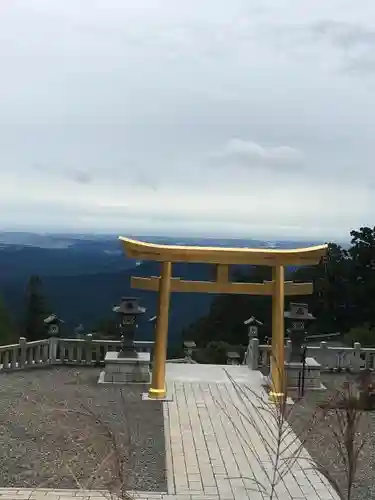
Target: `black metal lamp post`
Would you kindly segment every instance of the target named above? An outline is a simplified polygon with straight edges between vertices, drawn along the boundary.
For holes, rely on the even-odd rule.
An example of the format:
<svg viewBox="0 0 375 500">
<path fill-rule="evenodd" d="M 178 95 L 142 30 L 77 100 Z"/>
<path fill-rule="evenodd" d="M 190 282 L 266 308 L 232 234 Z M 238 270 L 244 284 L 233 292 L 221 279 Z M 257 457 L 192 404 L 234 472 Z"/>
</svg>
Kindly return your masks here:
<svg viewBox="0 0 375 500">
<path fill-rule="evenodd" d="M 122 297 L 120 305 L 113 307 L 112 311 L 116 313 L 120 316 L 119 330 L 122 342 L 119 357 L 135 357 L 137 355 L 134 344 L 134 340 L 135 332 L 138 326 L 137 321 L 138 316 L 146 312 L 146 308 L 139 306 L 137 298 L 127 297 Z"/>
</svg>

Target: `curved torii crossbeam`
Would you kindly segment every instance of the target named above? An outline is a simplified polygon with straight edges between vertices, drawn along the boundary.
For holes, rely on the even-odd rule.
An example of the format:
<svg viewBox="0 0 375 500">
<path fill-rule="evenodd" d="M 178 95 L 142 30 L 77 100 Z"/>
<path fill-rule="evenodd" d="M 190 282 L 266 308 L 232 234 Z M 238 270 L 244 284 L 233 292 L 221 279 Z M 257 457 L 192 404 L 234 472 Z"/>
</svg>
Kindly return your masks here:
<svg viewBox="0 0 375 500">
<path fill-rule="evenodd" d="M 152 260 L 161 262 L 161 277 L 139 278 L 133 277 L 131 281 L 132 287 L 159 292 L 159 300 L 156 331 L 153 373 L 149 396 L 153 398 L 164 398 L 166 394 L 165 381 L 165 370 L 167 346 L 170 292 L 230 293 L 237 294 L 272 295 L 272 346 L 271 371 L 272 387 L 270 397 L 275 400 L 284 399 L 284 295 L 307 295 L 314 291 L 311 283 L 284 282 L 284 266 L 317 265 L 326 254 L 328 246 L 324 245 L 295 249 L 262 249 L 186 246 L 154 244 L 131 239 L 119 236 L 128 257 L 140 260 Z M 187 281 L 172 277 L 172 264 L 176 262 L 199 263 L 208 263 L 217 265 L 216 281 Z M 261 283 L 235 283 L 229 281 L 229 265 L 236 264 L 272 266 L 272 281 Z"/>
</svg>

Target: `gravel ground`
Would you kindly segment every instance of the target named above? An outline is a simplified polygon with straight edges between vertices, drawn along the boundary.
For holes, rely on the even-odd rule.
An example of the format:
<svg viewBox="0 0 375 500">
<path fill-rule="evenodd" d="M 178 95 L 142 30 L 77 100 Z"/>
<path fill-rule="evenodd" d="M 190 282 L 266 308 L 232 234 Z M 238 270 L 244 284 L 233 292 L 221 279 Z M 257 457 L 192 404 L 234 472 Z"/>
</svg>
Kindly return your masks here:
<svg viewBox="0 0 375 500">
<path fill-rule="evenodd" d="M 296 433 L 302 433 L 315 414 L 317 418 L 317 423 L 312 431 L 308 436 L 306 447 L 312 458 L 329 470 L 329 471 L 342 486 L 346 485 L 345 470 L 339 453 L 335 445 L 336 441 L 329 425 L 335 426 L 335 415 L 333 411 L 329 411 L 325 420 L 320 417 L 321 413 L 317 413 L 317 405 L 321 402 L 328 399 L 334 393 L 335 389 L 340 388 L 346 380 L 350 380 L 350 376 L 342 374 L 322 374 L 322 382 L 327 387 L 327 391 L 308 392 L 303 401 L 294 405 L 290 415 L 289 422 Z M 375 498 L 375 439 L 374 435 L 375 423 L 375 412 L 364 412 L 361 418 L 358 436 L 358 442 L 365 441 L 365 445 L 358 461 L 357 479 L 352 494 L 352 500 L 367 500 Z"/>
<path fill-rule="evenodd" d="M 76 488 L 80 486 L 90 488 L 114 488 L 120 485 L 119 476 L 123 477 L 123 484 L 127 489 L 149 491 L 166 491 L 165 448 L 162 403 L 155 401 L 149 402 L 141 400 L 141 394 L 147 388 L 139 385 L 110 387 L 97 385 L 100 368 L 77 368 L 61 367 L 0 374 L 0 487 L 29 487 Z"/>
</svg>

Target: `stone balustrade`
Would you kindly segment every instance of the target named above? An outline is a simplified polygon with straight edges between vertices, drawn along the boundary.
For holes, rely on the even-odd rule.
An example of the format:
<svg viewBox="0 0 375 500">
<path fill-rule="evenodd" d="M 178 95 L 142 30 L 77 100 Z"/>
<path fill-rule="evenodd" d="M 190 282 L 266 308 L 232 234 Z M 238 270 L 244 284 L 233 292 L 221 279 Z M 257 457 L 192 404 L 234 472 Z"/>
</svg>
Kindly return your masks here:
<svg viewBox="0 0 375 500">
<path fill-rule="evenodd" d="M 323 341 L 319 345 L 307 346 L 306 356 L 315 359 L 321 366 L 321 371 L 349 371 L 356 373 L 366 369 L 375 370 L 375 348 L 362 348 L 360 343 L 356 342 L 353 347 L 330 346 L 327 342 Z M 269 366 L 271 355 L 271 345 L 260 345 L 257 338 L 250 339 L 244 362 L 250 369 L 257 370 Z M 291 351 L 291 342 L 290 340 L 285 343 L 285 362 L 290 361 Z"/>
<path fill-rule="evenodd" d="M 53 338 L 29 342 L 23 337 L 19 338 L 19 343 L 10 345 L 0 346 L 0 371 L 5 370 L 12 370 L 30 368 L 51 365 L 103 365 L 106 353 L 109 351 L 119 351 L 121 343 L 119 340 L 94 340 L 91 334 L 88 334 L 85 339 L 65 338 L 67 339 Z M 135 341 L 135 346 L 137 351 L 150 353 L 152 359 L 154 341 Z"/>
<path fill-rule="evenodd" d="M 94 339 L 89 333 L 84 339 L 68 338 L 52 338 L 29 342 L 23 337 L 19 338 L 19 343 L 0 347 L 0 371 L 31 368 L 49 365 L 103 365 L 106 353 L 110 351 L 119 351 L 121 343 L 119 340 Z M 307 346 L 307 356 L 315 359 L 321 366 L 321 371 L 334 371 L 347 370 L 355 373 L 365 369 L 375 370 L 375 348 L 363 348 L 358 342 L 352 347 L 331 346 L 323 341 L 319 345 Z M 252 338 L 249 344 L 244 361 L 251 369 L 255 370 L 270 366 L 271 345 L 260 345 L 258 338 Z M 138 352 L 149 352 L 152 360 L 154 341 L 136 341 L 135 345 Z M 290 361 L 291 349 L 291 342 L 287 341 L 285 347 L 285 361 Z"/>
</svg>

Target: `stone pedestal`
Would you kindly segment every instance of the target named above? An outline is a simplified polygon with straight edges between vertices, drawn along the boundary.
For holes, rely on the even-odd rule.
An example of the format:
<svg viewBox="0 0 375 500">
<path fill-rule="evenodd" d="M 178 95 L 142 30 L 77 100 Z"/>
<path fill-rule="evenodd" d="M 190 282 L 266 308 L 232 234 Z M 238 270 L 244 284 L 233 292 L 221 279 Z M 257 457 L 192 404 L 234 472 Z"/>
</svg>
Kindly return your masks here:
<svg viewBox="0 0 375 500">
<path fill-rule="evenodd" d="M 305 368 L 305 373 L 304 382 L 306 390 L 319 389 L 325 389 L 324 385 L 321 383 L 320 376 L 320 372 L 321 366 L 314 358 L 310 357 L 306 357 Z M 297 389 L 299 381 L 300 373 L 301 375 L 301 384 L 302 382 L 302 362 L 285 362 L 285 369 L 287 380 L 287 385 L 289 389 Z"/>
<path fill-rule="evenodd" d="M 105 368 L 103 372 L 101 372 L 98 383 L 115 383 L 122 384 L 141 383 L 146 384 L 150 383 L 150 372 L 149 368 L 150 364 L 150 353 L 136 353 L 136 356 L 130 357 L 120 357 L 118 352 L 107 352 L 105 359 Z"/>
</svg>

